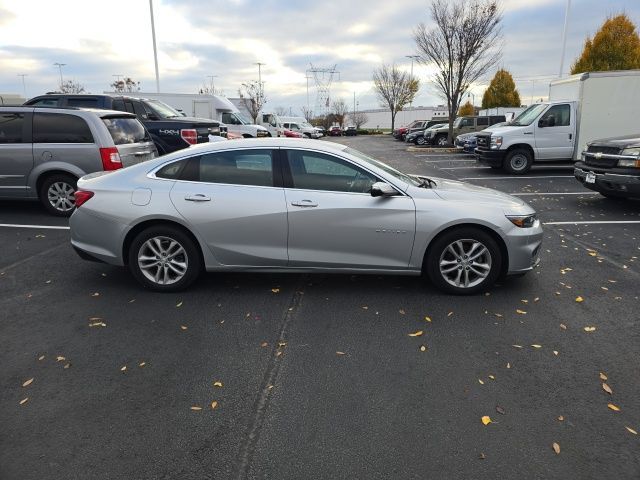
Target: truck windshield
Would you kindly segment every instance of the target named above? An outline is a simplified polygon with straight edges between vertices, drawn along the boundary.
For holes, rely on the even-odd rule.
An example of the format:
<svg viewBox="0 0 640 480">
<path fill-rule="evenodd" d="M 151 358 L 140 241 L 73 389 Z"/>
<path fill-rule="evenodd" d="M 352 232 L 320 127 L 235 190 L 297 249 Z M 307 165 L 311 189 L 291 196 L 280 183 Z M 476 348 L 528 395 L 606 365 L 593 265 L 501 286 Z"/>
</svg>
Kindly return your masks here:
<svg viewBox="0 0 640 480">
<path fill-rule="evenodd" d="M 183 116 L 179 112 L 168 105 L 158 100 L 148 100 L 147 102 L 149 106 L 151 106 L 156 113 L 157 113 L 159 117 L 164 118 L 178 118 Z"/>
<path fill-rule="evenodd" d="M 525 110 L 512 121 L 509 125 L 518 126 L 528 126 L 541 114 L 543 110 L 547 108 L 547 104 L 536 104 L 529 107 Z"/>
<path fill-rule="evenodd" d="M 255 123 L 248 117 L 243 113 L 239 112 L 235 112 L 234 115 L 239 119 L 241 123 L 247 125 Z"/>
</svg>

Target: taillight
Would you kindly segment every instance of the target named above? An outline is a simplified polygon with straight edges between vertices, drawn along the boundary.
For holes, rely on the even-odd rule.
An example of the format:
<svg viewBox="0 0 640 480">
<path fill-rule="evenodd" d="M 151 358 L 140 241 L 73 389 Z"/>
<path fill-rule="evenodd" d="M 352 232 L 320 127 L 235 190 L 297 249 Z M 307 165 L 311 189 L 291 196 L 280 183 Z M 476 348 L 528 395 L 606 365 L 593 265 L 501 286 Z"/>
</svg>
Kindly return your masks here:
<svg viewBox="0 0 640 480">
<path fill-rule="evenodd" d="M 194 129 L 181 129 L 180 132 L 181 138 L 186 142 L 191 145 L 196 144 L 197 142 L 197 131 Z"/>
<path fill-rule="evenodd" d="M 122 164 L 120 156 L 118 151 L 116 147 L 109 147 L 105 148 L 100 148 L 100 153 L 104 172 L 105 171 L 109 171 L 116 170 L 122 168 Z"/>
<path fill-rule="evenodd" d="M 80 207 L 82 205 L 94 196 L 94 192 L 90 191 L 81 190 L 77 190 L 74 195 L 76 208 Z"/>
</svg>

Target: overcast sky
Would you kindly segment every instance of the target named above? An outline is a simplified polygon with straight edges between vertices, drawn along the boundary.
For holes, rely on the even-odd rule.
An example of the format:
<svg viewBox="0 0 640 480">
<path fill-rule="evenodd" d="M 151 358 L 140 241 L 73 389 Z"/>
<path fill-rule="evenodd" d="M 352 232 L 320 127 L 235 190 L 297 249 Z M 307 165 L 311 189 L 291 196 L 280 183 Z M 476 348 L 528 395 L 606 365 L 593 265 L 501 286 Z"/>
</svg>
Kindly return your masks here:
<svg viewBox="0 0 640 480">
<path fill-rule="evenodd" d="M 154 0 L 161 92 L 194 93 L 213 75 L 216 88 L 221 88 L 228 97 L 235 97 L 240 83 L 258 78 L 257 62 L 263 62 L 262 73 L 269 108 L 292 107 L 294 112 L 307 103 L 307 81 L 305 73 L 311 63 L 318 67 L 335 67 L 341 73 L 332 86 L 332 99 L 344 97 L 351 105 L 354 93 L 360 109 L 379 107 L 370 82 L 372 70 L 382 63 L 395 63 L 408 71 L 412 67 L 406 55 L 417 54 L 411 33 L 419 22 L 430 23 L 427 0 L 365 0 L 333 1 L 232 0 L 220 1 L 190 0 Z M 143 91 L 155 92 L 155 79 L 148 0 L 10 0 L 0 0 L 0 93 L 23 93 L 22 74 L 26 74 L 26 95 L 30 97 L 56 89 L 59 83 L 59 70 L 53 63 L 64 63 L 63 78 L 77 80 L 91 93 L 107 91 L 117 75 L 127 75 L 141 82 Z M 504 53 L 501 65 L 513 73 L 524 103 L 547 95 L 549 79 L 559 73 L 562 30 L 567 0 L 503 0 Z M 586 36 L 594 33 L 609 15 L 626 12 L 636 24 L 640 24 L 640 0 L 573 0 L 568 33 L 566 71 L 580 53 Z M 434 105 L 443 103 L 429 82 L 427 68 L 414 65 L 414 71 L 423 83 L 414 105 Z M 478 105 L 487 84 L 478 84 L 473 89 Z M 309 87 L 312 108 L 315 101 L 314 81 L 310 79 Z"/>
</svg>

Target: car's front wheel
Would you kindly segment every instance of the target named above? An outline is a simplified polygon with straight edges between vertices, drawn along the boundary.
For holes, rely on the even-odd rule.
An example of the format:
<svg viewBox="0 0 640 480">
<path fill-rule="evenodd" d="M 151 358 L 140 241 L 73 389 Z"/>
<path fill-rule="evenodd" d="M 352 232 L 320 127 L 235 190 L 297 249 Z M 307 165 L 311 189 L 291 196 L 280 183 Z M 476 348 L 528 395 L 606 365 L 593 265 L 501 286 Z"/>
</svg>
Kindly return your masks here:
<svg viewBox="0 0 640 480">
<path fill-rule="evenodd" d="M 150 289 L 163 292 L 169 292 L 178 291 L 186 288 L 196 280 L 202 269 L 202 263 L 200 254 L 196 245 L 190 237 L 178 228 L 169 226 L 155 226 L 147 229 L 138 234 L 131 244 L 128 255 L 128 266 L 134 277 L 144 286 Z"/>
<path fill-rule="evenodd" d="M 426 272 L 432 283 L 439 289 L 447 293 L 458 295 L 469 295 L 477 293 L 493 285 L 501 271 L 503 259 L 499 248 L 495 240 L 487 233 L 477 228 L 469 227 L 463 227 L 446 232 L 437 238 L 430 247 L 425 261 Z"/>
</svg>

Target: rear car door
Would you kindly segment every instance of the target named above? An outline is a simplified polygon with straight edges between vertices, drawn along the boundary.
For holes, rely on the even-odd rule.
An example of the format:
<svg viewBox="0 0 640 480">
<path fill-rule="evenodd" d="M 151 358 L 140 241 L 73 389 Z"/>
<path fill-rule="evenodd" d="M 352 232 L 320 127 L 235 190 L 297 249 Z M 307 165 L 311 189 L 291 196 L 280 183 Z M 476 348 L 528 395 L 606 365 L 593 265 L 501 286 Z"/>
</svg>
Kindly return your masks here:
<svg viewBox="0 0 640 480">
<path fill-rule="evenodd" d="M 371 185 L 379 180 L 375 175 L 344 159 L 323 153 L 306 150 L 289 149 L 283 151 L 286 156 L 284 175 L 289 227 L 288 246 L 289 266 L 296 267 L 386 269 L 405 269 L 408 265 L 414 240 L 415 226 L 415 205 L 412 199 L 402 194 L 392 197 L 371 197 Z"/>
<path fill-rule="evenodd" d="M 31 142 L 31 114 L 23 111 L 5 111 L 0 112 L 0 196 L 21 197 L 26 195 L 27 187 L 27 179 L 33 167 L 33 154 Z"/>
<path fill-rule="evenodd" d="M 543 159 L 551 160 L 572 159 L 575 139 L 575 112 L 571 103 L 552 105 L 540 118 L 536 125 L 534 131 L 537 154 L 536 159 Z"/>
<path fill-rule="evenodd" d="M 184 169 L 171 191 L 171 200 L 178 211 L 205 242 L 219 263 L 231 266 L 283 267 L 287 265 L 287 215 L 284 191 L 281 185 L 282 179 L 280 170 L 276 168 L 275 154 L 272 149 L 256 148 L 212 152 L 192 157 L 185 162 Z"/>
</svg>

